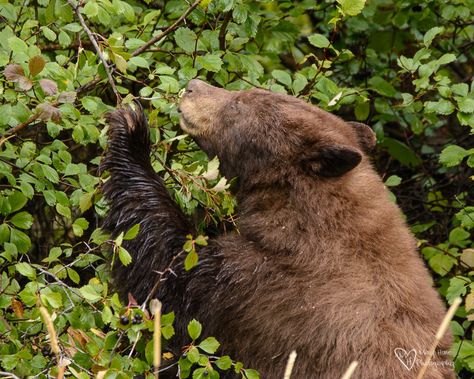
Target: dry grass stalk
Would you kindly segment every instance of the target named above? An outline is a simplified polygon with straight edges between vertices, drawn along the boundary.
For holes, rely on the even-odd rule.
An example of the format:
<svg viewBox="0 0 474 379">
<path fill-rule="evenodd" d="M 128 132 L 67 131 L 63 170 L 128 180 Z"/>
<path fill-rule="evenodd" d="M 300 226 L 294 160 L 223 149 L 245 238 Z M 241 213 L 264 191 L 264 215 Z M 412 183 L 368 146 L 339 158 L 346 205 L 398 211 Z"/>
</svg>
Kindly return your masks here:
<svg viewBox="0 0 474 379">
<path fill-rule="evenodd" d="M 435 354 L 436 348 L 448 328 L 453 317 L 458 308 L 462 302 L 462 298 L 458 297 L 453 302 L 446 314 L 436 334 L 435 339 L 433 343 L 430 348 L 428 355 L 419 372 L 416 379 L 422 379 L 434 354 Z"/>
<path fill-rule="evenodd" d="M 342 379 L 350 379 L 353 374 L 354 373 L 357 366 L 358 366 L 358 362 L 357 361 L 353 361 L 349 366 L 341 378 Z"/>
<path fill-rule="evenodd" d="M 51 347 L 51 351 L 55 354 L 58 359 L 59 357 L 60 351 L 58 342 L 57 338 L 52 319 L 48 312 L 46 308 L 40 305 L 39 309 L 43 319 L 44 323 L 46 326 L 48 331 L 49 337 L 49 342 Z"/>
<path fill-rule="evenodd" d="M 297 355 L 296 351 L 294 349 L 289 355 L 287 363 L 284 374 L 284 379 L 290 379 L 291 375 L 294 365 Z"/>
<path fill-rule="evenodd" d="M 153 346 L 153 358 L 154 370 L 155 370 L 154 374 L 156 379 L 159 379 L 159 370 L 161 363 L 161 311 L 162 305 L 160 301 L 154 298 L 150 303 L 150 307 L 151 311 L 154 316 L 154 323 Z"/>
</svg>

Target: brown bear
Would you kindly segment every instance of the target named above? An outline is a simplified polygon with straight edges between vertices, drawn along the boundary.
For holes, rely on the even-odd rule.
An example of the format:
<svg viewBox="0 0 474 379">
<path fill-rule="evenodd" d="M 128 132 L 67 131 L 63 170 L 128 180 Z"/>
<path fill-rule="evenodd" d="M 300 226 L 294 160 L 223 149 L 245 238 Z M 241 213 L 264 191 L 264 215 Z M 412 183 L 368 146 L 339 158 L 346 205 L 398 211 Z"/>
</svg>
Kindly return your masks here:
<svg viewBox="0 0 474 379">
<path fill-rule="evenodd" d="M 262 379 L 282 378 L 289 353 L 295 349 L 298 355 L 291 377 L 297 379 L 338 379 L 354 359 L 360 362 L 352 378 L 363 379 L 392 379 L 415 378 L 426 357 L 445 312 L 445 308 L 416 249 L 416 243 L 403 220 L 399 208 L 390 200 L 383 183 L 372 167 L 367 154 L 375 145 L 374 133 L 364 124 L 347 122 L 300 99 L 259 89 L 233 92 L 211 86 L 199 80 L 191 80 L 180 103 L 181 126 L 210 157 L 217 155 L 226 178 L 238 177 L 235 192 L 239 206 L 236 231 L 210 240 L 208 246 L 199 249 L 199 266 L 188 272 L 184 272 L 182 251 L 186 234 L 193 234 L 193 228 L 150 165 L 150 139 L 146 121 L 142 111 L 118 110 L 110 114 L 109 147 L 101 167 L 111 173 L 103 189 L 111 208 L 103 226 L 115 235 L 138 223 L 142 226 L 136 239 L 123 243 L 133 257 L 132 265 L 116 270 L 115 281 L 120 290 L 142 301 L 153 291 L 159 274 L 174 262 L 174 275 L 159 285 L 154 295 L 163 301 L 165 309 L 176 311 L 175 351 L 188 342 L 185 325 L 194 317 L 203 323 L 203 335 L 214 336 L 221 342 L 221 354 L 228 354 L 260 372 Z M 449 334 L 443 338 L 424 379 L 455 378 L 448 353 L 452 339 Z"/>
</svg>

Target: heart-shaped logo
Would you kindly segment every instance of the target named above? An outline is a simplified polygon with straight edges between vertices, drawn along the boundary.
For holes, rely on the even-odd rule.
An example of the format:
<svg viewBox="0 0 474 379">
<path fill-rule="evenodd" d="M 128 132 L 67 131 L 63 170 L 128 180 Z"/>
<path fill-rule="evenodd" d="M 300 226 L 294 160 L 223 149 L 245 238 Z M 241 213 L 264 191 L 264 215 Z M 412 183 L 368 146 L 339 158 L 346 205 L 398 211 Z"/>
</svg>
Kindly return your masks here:
<svg viewBox="0 0 474 379">
<path fill-rule="evenodd" d="M 401 348 L 395 348 L 394 352 L 396 356 L 407 370 L 411 370 L 413 367 L 416 360 L 416 358 L 417 354 L 415 349 L 413 349 L 407 352 L 405 349 Z"/>
</svg>

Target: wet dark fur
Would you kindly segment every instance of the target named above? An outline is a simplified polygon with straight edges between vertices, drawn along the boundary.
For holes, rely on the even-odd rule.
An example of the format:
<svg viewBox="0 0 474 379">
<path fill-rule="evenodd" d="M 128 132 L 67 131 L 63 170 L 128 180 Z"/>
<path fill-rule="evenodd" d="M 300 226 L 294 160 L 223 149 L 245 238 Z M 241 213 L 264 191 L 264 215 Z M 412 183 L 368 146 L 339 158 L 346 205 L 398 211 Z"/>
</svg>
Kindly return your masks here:
<svg viewBox="0 0 474 379">
<path fill-rule="evenodd" d="M 177 314 L 175 351 L 186 342 L 186 323 L 194 317 L 204 324 L 203 336 L 214 335 L 222 344 L 221 354 L 228 354 L 261 372 L 262 378 L 273 379 L 282 377 L 288 355 L 294 348 L 298 354 L 292 379 L 335 379 L 340 377 L 352 360 L 360 361 L 353 379 L 414 379 L 418 369 L 408 370 L 395 357 L 394 348 L 428 350 L 445 310 L 416 251 L 415 241 L 402 220 L 399 210 L 388 198 L 383 184 L 372 168 L 364 152 L 354 170 L 335 176 L 328 174 L 339 172 L 336 166 L 324 176 L 321 166 L 335 164 L 344 165 L 332 148 L 335 143 L 348 145 L 354 151 L 364 150 L 364 140 L 348 124 L 334 116 L 290 97 L 255 90 L 232 95 L 215 122 L 226 127 L 196 138 L 205 151 L 220 158 L 224 175 L 239 175 L 239 233 L 212 239 L 208 246 L 199 251 L 199 266 L 187 273 L 180 269 L 182 262 L 178 260 L 177 276 L 164 281 L 157 294 L 167 311 L 174 310 Z M 186 234 L 194 232 L 183 214 L 170 197 L 160 177 L 152 171 L 149 160 L 150 146 L 147 124 L 142 113 L 118 109 L 110 114 L 109 147 L 102 166 L 111 174 L 103 189 L 111 207 L 103 226 L 115 236 L 137 223 L 142 224 L 138 237 L 123 244 L 133 256 L 133 264 L 115 271 L 115 283 L 123 294 L 131 293 L 140 301 L 144 301 L 158 275 L 182 249 Z M 455 378 L 450 367 L 429 368 L 424 379 Z M 439 350 L 450 350 L 451 337 L 447 335 L 439 346 Z M 439 362 L 450 358 L 436 356 L 434 361 Z"/>
</svg>

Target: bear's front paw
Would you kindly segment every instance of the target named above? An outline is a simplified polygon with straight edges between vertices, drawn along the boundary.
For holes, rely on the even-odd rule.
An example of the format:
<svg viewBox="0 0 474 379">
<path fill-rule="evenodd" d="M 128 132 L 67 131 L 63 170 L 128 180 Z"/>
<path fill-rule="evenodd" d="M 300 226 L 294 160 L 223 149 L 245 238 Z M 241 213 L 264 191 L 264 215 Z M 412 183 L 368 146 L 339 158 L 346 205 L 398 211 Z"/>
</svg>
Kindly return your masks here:
<svg viewBox="0 0 474 379">
<path fill-rule="evenodd" d="M 136 110 L 133 110 L 130 105 L 123 109 L 119 109 L 111 112 L 106 116 L 109 123 L 109 145 L 111 149 L 127 149 L 131 153 L 143 156 L 149 154 L 150 150 L 150 134 L 146 118 L 140 104 L 135 104 Z"/>
</svg>

